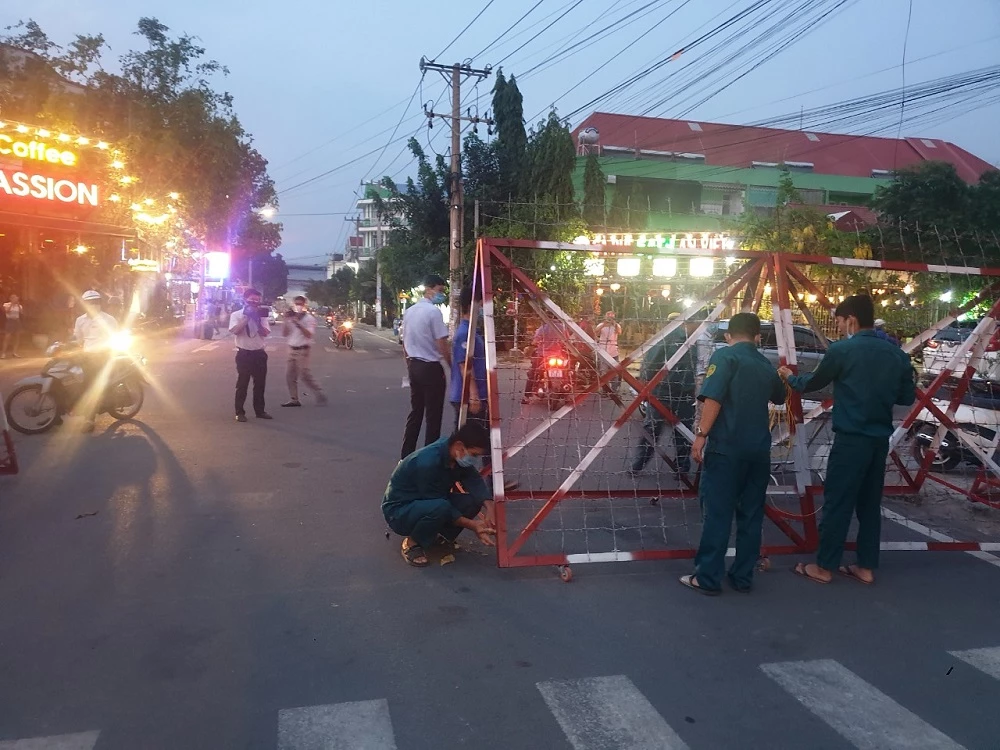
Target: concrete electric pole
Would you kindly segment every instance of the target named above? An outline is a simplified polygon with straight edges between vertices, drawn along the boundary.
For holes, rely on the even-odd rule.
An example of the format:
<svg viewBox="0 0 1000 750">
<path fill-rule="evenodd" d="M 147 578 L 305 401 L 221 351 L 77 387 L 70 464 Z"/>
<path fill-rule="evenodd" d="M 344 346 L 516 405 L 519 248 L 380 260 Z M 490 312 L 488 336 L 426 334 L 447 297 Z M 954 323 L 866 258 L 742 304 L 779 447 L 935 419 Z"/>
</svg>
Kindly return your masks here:
<svg viewBox="0 0 1000 750">
<path fill-rule="evenodd" d="M 461 84 L 464 79 L 472 77 L 479 79 L 489 77 L 492 68 L 475 69 L 465 64 L 443 65 L 421 58 L 420 71 L 438 71 L 452 86 L 452 110 L 450 115 L 437 113 L 424 109 L 428 118 L 438 118 L 451 120 L 451 158 L 449 191 L 450 201 L 450 271 L 449 276 L 451 319 L 450 330 L 455 331 L 459 314 L 459 298 L 462 282 L 462 247 L 463 243 L 464 199 L 461 171 L 461 131 L 463 122 L 492 124 L 491 120 L 477 116 L 461 116 Z"/>
</svg>

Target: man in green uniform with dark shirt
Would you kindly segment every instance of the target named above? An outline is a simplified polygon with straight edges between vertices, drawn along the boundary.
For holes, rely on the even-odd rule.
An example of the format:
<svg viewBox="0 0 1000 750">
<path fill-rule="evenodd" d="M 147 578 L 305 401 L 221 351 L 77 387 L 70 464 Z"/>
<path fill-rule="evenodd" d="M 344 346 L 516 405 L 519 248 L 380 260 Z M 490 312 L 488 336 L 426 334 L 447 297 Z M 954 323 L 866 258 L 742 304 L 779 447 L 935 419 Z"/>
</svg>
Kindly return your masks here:
<svg viewBox="0 0 1000 750">
<path fill-rule="evenodd" d="M 704 464 L 699 490 L 703 521 L 701 541 L 695 559 L 695 573 L 679 579 L 683 585 L 708 595 L 719 595 L 733 517 L 737 516 L 736 555 L 728 573 L 729 582 L 735 590 L 749 593 L 760 549 L 765 500 L 770 474 L 771 441 L 769 403 L 785 403 L 786 389 L 770 362 L 759 352 L 760 319 L 752 313 L 739 313 L 729 321 L 726 337 L 729 346 L 715 352 L 711 358 L 698 399 L 703 402 L 703 410 L 692 453 L 693 460 Z"/>
<path fill-rule="evenodd" d="M 439 536 L 452 543 L 463 529 L 471 529 L 485 545 L 494 546 L 491 535 L 495 533 L 491 523 L 478 517 L 491 495 L 479 471 L 480 458 L 489 448 L 489 432 L 480 425 L 469 422 L 450 436 L 432 443 L 404 458 L 392 473 L 382 501 L 382 511 L 389 528 L 403 536 L 402 555 L 409 564 L 422 568 L 428 564 L 425 549 L 435 543 Z"/>
<path fill-rule="evenodd" d="M 833 425 L 834 441 L 828 461 L 824 493 L 823 517 L 819 527 L 820 538 L 816 564 L 797 564 L 794 570 L 798 574 L 820 583 L 829 583 L 835 570 L 866 584 L 873 584 L 880 553 L 881 506 L 889 438 L 893 430 L 893 406 L 911 406 L 915 400 L 915 374 L 908 356 L 893 344 L 879 337 L 874 330 L 874 305 L 870 296 L 856 295 L 846 299 L 835 309 L 835 318 L 841 334 L 846 338 L 831 344 L 817 369 L 810 375 L 793 375 L 787 367 L 778 372 L 798 392 L 818 391 L 830 383 L 834 385 Z M 852 514 L 857 513 L 857 565 L 840 566 Z"/>
</svg>

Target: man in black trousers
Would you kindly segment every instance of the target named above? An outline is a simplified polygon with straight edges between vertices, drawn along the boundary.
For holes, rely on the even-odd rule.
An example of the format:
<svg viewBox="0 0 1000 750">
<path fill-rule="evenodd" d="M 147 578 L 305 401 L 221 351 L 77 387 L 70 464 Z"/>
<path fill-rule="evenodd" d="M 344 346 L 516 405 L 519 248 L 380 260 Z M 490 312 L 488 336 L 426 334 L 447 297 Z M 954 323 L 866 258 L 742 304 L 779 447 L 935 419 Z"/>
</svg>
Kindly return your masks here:
<svg viewBox="0 0 1000 750">
<path fill-rule="evenodd" d="M 422 423 L 426 420 L 425 445 L 429 445 L 440 438 L 446 387 L 444 364 L 451 367 L 451 354 L 448 342 L 448 329 L 439 306 L 446 301 L 445 291 L 446 283 L 442 277 L 432 274 L 424 282 L 424 298 L 404 313 L 403 344 L 410 387 L 411 409 L 406 421 L 401 457 L 405 458 L 415 451 Z"/>
<path fill-rule="evenodd" d="M 244 293 L 244 307 L 232 313 L 228 330 L 234 335 L 237 349 L 236 362 L 238 376 L 236 385 L 235 402 L 235 418 L 237 422 L 246 422 L 245 405 L 249 383 L 253 379 L 253 405 L 256 417 L 260 419 L 273 419 L 265 410 L 265 400 L 264 396 L 268 358 L 265 349 L 265 339 L 271 334 L 266 314 L 261 316 L 262 293 L 256 289 L 248 288 Z"/>
</svg>

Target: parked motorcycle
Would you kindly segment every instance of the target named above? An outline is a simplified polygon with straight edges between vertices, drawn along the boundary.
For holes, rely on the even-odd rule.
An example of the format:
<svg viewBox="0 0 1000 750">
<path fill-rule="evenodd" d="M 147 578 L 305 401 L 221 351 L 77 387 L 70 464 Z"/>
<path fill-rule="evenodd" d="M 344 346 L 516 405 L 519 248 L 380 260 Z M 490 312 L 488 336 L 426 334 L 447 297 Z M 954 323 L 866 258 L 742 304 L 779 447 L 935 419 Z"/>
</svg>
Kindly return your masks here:
<svg viewBox="0 0 1000 750">
<path fill-rule="evenodd" d="M 965 441 L 977 447 L 988 456 L 995 456 L 1000 440 L 1000 387 L 989 382 L 973 381 L 968 392 L 957 407 L 954 418 L 960 436 L 951 430 L 947 430 L 930 464 L 931 471 L 942 472 L 953 470 L 963 462 L 978 467 L 983 463 Z M 913 458 L 922 463 L 930 450 L 940 424 L 930 410 L 923 410 L 909 432 L 913 438 Z M 935 399 L 934 404 L 943 411 L 948 408 L 947 391 L 942 394 L 942 400 Z"/>
<path fill-rule="evenodd" d="M 330 340 L 338 349 L 342 346 L 348 349 L 353 349 L 354 341 L 352 329 L 353 327 L 353 321 L 348 320 L 343 322 L 335 331 L 331 329 Z"/>
<path fill-rule="evenodd" d="M 79 345 L 55 342 L 45 353 L 50 357 L 39 376 L 30 376 L 18 381 L 6 399 L 5 408 L 11 427 L 24 434 L 41 434 L 61 423 L 63 416 L 71 412 L 86 392 L 84 373 L 81 362 L 84 356 L 93 357 L 93 353 L 83 354 Z M 146 359 L 127 354 L 131 344 L 131 335 L 123 331 L 113 334 L 108 352 L 111 361 L 105 386 L 99 398 L 97 413 L 105 412 L 118 420 L 133 419 L 143 406 L 145 381 L 141 369 Z"/>
</svg>

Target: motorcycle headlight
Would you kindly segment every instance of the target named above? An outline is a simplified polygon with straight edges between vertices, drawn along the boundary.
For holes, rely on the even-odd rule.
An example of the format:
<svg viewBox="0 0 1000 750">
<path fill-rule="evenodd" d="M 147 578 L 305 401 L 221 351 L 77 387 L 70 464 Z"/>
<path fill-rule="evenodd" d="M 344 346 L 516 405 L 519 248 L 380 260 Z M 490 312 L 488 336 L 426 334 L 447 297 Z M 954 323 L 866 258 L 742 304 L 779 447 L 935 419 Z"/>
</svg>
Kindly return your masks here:
<svg viewBox="0 0 1000 750">
<path fill-rule="evenodd" d="M 346 321 L 343 326 L 347 329 L 351 329 L 353 326 L 353 322 L 351 321 Z"/>
<path fill-rule="evenodd" d="M 126 331 L 116 331 L 110 335 L 108 345 L 111 350 L 117 352 L 126 352 L 131 348 L 132 342 L 132 336 L 130 332 Z"/>
</svg>

